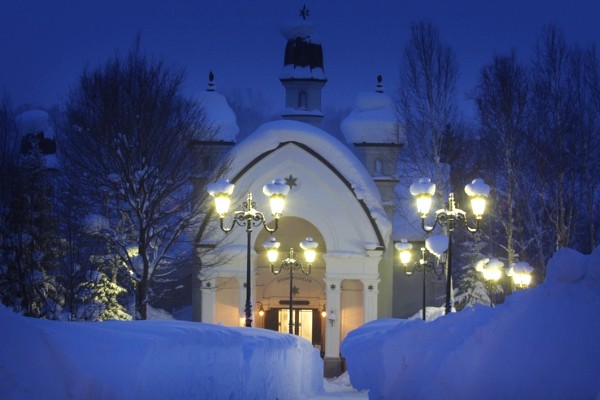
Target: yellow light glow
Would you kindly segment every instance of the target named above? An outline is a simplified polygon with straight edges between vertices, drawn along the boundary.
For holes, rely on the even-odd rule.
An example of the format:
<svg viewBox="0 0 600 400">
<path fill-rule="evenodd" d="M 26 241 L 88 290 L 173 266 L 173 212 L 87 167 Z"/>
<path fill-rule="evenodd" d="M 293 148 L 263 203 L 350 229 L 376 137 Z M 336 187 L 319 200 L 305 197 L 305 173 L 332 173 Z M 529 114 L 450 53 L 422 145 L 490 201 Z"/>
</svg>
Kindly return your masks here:
<svg viewBox="0 0 600 400">
<path fill-rule="evenodd" d="M 260 308 L 258 313 L 260 317 L 263 317 L 265 313 L 263 309 L 261 308 Z"/>
<path fill-rule="evenodd" d="M 498 281 L 501 277 L 502 272 L 500 269 L 488 268 L 487 269 L 483 269 L 482 274 L 483 272 L 484 279 L 490 281 Z"/>
<path fill-rule="evenodd" d="M 316 251 L 313 249 L 306 249 L 304 252 L 305 259 L 307 263 L 312 263 L 315 261 L 316 257 Z"/>
<path fill-rule="evenodd" d="M 410 250 L 406 249 L 408 250 L 404 250 L 400 251 L 399 255 L 401 263 L 405 265 L 407 265 L 411 260 L 412 256 Z"/>
<path fill-rule="evenodd" d="M 285 201 L 285 196 L 279 194 L 275 194 L 270 197 L 270 202 L 272 213 L 275 216 L 280 216 L 283 212 L 284 205 Z"/>
<path fill-rule="evenodd" d="M 137 257 L 139 254 L 139 248 L 136 246 L 132 246 L 127 248 L 127 253 L 128 257 L 133 258 Z"/>
<path fill-rule="evenodd" d="M 327 312 L 324 308 L 321 313 L 321 315 L 324 319 L 327 315 Z"/>
<path fill-rule="evenodd" d="M 531 282 L 531 275 L 529 274 L 520 273 L 516 273 L 514 274 L 513 275 L 513 281 L 515 285 L 524 287 L 525 286 L 529 286 Z"/>
<path fill-rule="evenodd" d="M 277 248 L 272 248 L 267 250 L 267 257 L 270 263 L 272 263 L 272 264 L 276 262 L 278 258 L 278 252 Z"/>
<path fill-rule="evenodd" d="M 428 214 L 431 207 L 432 201 L 432 196 L 431 196 L 427 194 L 423 194 L 418 196 L 416 200 L 417 202 L 417 209 L 419 213 L 421 216 L 425 216 Z"/>
<path fill-rule="evenodd" d="M 221 216 L 227 213 L 229 209 L 231 200 L 229 195 L 225 193 L 220 193 L 215 195 L 215 208 L 217 213 Z"/>
<path fill-rule="evenodd" d="M 471 198 L 472 211 L 478 219 L 482 217 L 482 216 L 485 212 L 486 202 L 486 198 L 482 196 L 475 196 Z"/>
</svg>

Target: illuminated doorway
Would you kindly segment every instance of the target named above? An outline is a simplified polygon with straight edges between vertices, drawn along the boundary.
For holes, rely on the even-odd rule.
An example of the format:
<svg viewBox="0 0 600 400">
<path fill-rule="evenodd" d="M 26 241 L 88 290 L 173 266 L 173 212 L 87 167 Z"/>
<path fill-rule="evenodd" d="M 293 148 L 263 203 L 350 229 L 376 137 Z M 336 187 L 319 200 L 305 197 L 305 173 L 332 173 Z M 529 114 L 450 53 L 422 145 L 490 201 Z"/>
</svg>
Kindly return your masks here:
<svg viewBox="0 0 600 400">
<path fill-rule="evenodd" d="M 295 335 L 300 336 L 308 340 L 315 345 L 321 345 L 322 340 L 321 329 L 321 318 L 320 311 L 315 309 L 293 309 L 293 331 Z M 289 332 L 289 308 L 269 309 L 266 314 L 265 324 L 265 328 L 285 333 Z"/>
</svg>

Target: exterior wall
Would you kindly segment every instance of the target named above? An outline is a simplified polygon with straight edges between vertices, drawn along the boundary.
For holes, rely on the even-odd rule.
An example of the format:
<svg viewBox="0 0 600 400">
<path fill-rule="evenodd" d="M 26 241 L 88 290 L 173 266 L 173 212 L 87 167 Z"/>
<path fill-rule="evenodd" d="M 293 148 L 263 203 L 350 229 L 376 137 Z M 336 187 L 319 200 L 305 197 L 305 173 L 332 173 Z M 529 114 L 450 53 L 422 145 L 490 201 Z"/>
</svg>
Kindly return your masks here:
<svg viewBox="0 0 600 400">
<path fill-rule="evenodd" d="M 217 281 L 215 304 L 215 315 L 214 322 L 228 326 L 243 326 L 243 320 L 241 320 L 243 313 L 243 307 L 240 311 L 240 299 L 245 297 L 240 296 L 240 288 L 243 287 L 236 279 L 230 278 L 219 278 Z"/>
<path fill-rule="evenodd" d="M 362 282 L 359 280 L 343 280 L 341 283 L 341 337 L 345 338 L 350 331 L 356 329 L 364 323 L 365 318 L 364 314 L 363 293 L 364 288 Z"/>
</svg>

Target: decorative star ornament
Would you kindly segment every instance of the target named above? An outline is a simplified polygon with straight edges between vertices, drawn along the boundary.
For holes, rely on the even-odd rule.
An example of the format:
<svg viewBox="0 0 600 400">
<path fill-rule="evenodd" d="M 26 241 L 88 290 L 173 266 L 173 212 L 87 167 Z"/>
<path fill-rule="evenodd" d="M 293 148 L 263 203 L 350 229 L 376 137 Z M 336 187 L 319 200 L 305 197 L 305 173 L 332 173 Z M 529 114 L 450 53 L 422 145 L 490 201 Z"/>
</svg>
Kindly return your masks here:
<svg viewBox="0 0 600 400">
<path fill-rule="evenodd" d="M 288 177 L 284 178 L 285 182 L 290 188 L 290 190 L 298 186 L 297 182 L 297 178 L 290 174 Z"/>
</svg>

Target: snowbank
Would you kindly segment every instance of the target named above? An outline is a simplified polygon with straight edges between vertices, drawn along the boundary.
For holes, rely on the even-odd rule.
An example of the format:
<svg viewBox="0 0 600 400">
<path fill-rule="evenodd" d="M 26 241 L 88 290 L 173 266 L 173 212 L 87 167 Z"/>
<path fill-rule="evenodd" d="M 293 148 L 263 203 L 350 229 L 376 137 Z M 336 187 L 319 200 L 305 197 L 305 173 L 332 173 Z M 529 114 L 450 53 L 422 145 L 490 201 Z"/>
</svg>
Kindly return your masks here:
<svg viewBox="0 0 600 400">
<path fill-rule="evenodd" d="M 571 249 L 560 250 L 549 263 L 546 281 L 537 287 L 515 293 L 503 304 L 493 308 L 482 306 L 443 317 L 431 322 L 398 320 L 377 320 L 363 326 L 350 333 L 343 343 L 342 352 L 346 360 L 352 385 L 359 390 L 368 389 L 370 399 L 579 399 L 591 399 L 600 397 L 600 278 L 600 247 L 591 255 L 585 256 Z"/>
<path fill-rule="evenodd" d="M 308 341 L 294 336 L 261 329 L 229 328 L 216 325 L 178 321 L 154 321 L 79 323 L 70 323 L 24 318 L 0 306 L 0 399 L 170 399 L 303 399 L 323 391 L 323 365 L 318 353 Z"/>
</svg>

